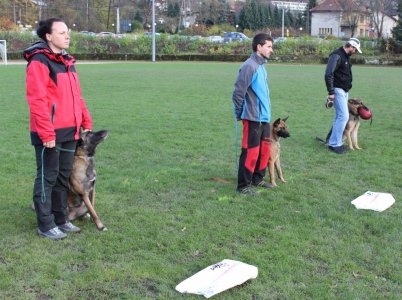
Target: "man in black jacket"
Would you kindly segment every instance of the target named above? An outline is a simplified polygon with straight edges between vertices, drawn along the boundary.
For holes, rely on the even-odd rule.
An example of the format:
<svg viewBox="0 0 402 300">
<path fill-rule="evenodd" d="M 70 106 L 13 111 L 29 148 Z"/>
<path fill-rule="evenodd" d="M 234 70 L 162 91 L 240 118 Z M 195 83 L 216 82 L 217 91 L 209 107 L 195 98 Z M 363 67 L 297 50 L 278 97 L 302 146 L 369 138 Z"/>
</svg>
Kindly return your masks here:
<svg viewBox="0 0 402 300">
<path fill-rule="evenodd" d="M 338 154 L 342 154 L 346 152 L 347 148 L 343 146 L 342 136 L 349 118 L 348 105 L 348 92 L 352 87 L 352 73 L 350 60 L 350 56 L 358 52 L 362 54 L 360 47 L 360 41 L 356 38 L 351 38 L 344 46 L 332 52 L 329 57 L 325 73 L 325 80 L 328 92 L 326 107 L 329 108 L 333 106 L 335 107 L 335 116 L 331 135 L 329 139 L 328 146 L 329 150 Z"/>
</svg>

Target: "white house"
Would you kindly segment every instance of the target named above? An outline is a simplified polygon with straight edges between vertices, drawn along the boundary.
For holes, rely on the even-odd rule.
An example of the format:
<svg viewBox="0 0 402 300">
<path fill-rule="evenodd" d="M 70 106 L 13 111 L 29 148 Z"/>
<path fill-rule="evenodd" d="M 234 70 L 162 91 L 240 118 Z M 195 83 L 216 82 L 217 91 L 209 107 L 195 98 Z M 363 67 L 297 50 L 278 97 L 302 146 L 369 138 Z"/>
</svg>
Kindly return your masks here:
<svg viewBox="0 0 402 300">
<path fill-rule="evenodd" d="M 341 30 L 342 7 L 337 0 L 325 0 L 320 4 L 310 10 L 311 18 L 311 36 L 326 36 L 343 37 L 344 33 Z"/>
<path fill-rule="evenodd" d="M 388 38 L 392 37 L 392 30 L 397 24 L 397 15 L 396 11 L 386 13 L 382 12 L 376 14 L 370 11 L 366 5 L 358 4 L 352 0 L 349 0 L 349 9 L 345 9 L 338 0 L 325 0 L 310 10 L 311 18 L 311 36 L 318 36 L 322 37 L 327 36 L 332 36 L 340 38 L 348 38 L 352 36 L 352 27 L 353 29 L 353 36 L 358 37 L 377 37 L 376 29 L 372 22 L 379 23 L 383 18 L 382 33 L 382 38 Z"/>
<path fill-rule="evenodd" d="M 392 31 L 395 26 L 397 26 L 398 21 L 398 17 L 396 12 L 390 12 L 384 13 L 380 12 L 379 15 L 379 19 L 380 21 L 383 16 L 383 23 L 382 34 L 382 38 L 388 39 L 386 38 L 392 38 Z"/>
</svg>

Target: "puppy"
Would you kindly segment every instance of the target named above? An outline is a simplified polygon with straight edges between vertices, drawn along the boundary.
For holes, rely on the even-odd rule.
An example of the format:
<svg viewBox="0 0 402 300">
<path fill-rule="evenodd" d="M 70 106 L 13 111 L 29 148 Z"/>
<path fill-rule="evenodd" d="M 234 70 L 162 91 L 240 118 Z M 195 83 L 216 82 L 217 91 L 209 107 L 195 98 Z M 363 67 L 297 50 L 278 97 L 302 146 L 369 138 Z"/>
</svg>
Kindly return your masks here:
<svg viewBox="0 0 402 300">
<path fill-rule="evenodd" d="M 280 179 L 282 183 L 287 183 L 283 176 L 280 163 L 280 145 L 279 141 L 281 137 L 286 138 L 290 137 L 286 124 L 288 117 L 284 119 L 278 119 L 273 123 L 271 123 L 271 140 L 269 164 L 269 168 L 270 182 L 273 186 L 277 186 L 275 180 L 275 168 Z"/>
<path fill-rule="evenodd" d="M 103 225 L 94 208 L 95 198 L 95 189 L 96 175 L 94 157 L 96 148 L 108 135 L 108 131 L 103 130 L 96 132 L 82 132 L 78 141 L 72 171 L 69 180 L 69 185 L 70 189 L 67 200 L 68 204 L 68 217 L 70 221 L 89 213 L 96 225 L 98 230 L 106 230 L 106 227 Z"/>
<path fill-rule="evenodd" d="M 359 108 L 363 108 L 368 109 L 365 105 L 361 99 L 356 98 L 352 98 L 348 100 L 349 118 L 347 124 L 343 133 L 343 139 L 346 140 L 350 150 L 359 149 L 363 149 L 358 146 L 358 132 L 360 125 L 360 121 Z M 327 136 L 326 141 L 327 145 L 332 132 L 332 127 Z"/>
</svg>

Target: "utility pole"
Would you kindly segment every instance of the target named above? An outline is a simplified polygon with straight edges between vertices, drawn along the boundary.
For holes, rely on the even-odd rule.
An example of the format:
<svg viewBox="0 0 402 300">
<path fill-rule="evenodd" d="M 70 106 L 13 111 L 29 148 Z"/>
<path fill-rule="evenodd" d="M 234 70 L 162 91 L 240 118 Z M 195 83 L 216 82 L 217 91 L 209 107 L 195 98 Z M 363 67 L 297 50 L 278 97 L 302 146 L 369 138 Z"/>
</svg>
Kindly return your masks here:
<svg viewBox="0 0 402 300">
<path fill-rule="evenodd" d="M 89 30 L 89 0 L 87 0 L 86 3 L 86 28 L 88 32 Z"/>
<path fill-rule="evenodd" d="M 180 7 L 179 16 L 178 32 L 180 32 L 181 25 L 182 21 L 182 14 L 184 11 L 184 0 L 182 0 Z"/>
<path fill-rule="evenodd" d="M 114 0 L 109 0 L 108 16 L 107 19 L 107 27 L 106 27 L 108 31 L 109 27 L 110 14 L 112 2 Z"/>
<path fill-rule="evenodd" d="M 306 31 L 309 36 L 310 34 L 310 20 L 309 9 L 311 8 L 307 7 L 306 12 Z"/>
<path fill-rule="evenodd" d="M 155 59 L 156 54 L 156 50 L 155 35 L 155 2 L 156 1 L 152 0 L 152 62 L 155 62 L 156 58 Z"/>
<path fill-rule="evenodd" d="M 117 6 L 116 9 L 116 33 L 119 34 L 120 34 L 120 23 L 119 6 Z"/>
<path fill-rule="evenodd" d="M 17 24 L 16 13 L 15 0 L 13 2 L 13 11 L 14 23 Z"/>
<path fill-rule="evenodd" d="M 189 18 L 191 18 L 191 11 L 190 0 L 183 0 L 181 1 L 180 12 L 179 22 L 178 29 L 179 33 L 182 23 L 184 28 L 186 27 L 185 25 L 188 21 L 189 23 Z"/>
</svg>

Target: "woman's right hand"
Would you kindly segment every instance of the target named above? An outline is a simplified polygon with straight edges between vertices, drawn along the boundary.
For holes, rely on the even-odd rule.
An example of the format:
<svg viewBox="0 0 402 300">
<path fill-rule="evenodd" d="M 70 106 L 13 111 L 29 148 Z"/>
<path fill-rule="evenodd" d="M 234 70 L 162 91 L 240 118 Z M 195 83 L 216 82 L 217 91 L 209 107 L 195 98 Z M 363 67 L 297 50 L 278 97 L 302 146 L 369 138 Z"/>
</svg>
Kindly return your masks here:
<svg viewBox="0 0 402 300">
<path fill-rule="evenodd" d="M 56 143 L 54 139 L 53 141 L 51 141 L 43 143 L 43 146 L 47 148 L 54 148 L 56 145 Z"/>
</svg>

